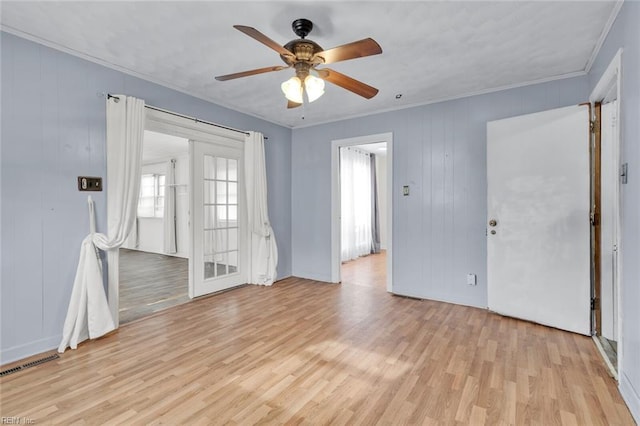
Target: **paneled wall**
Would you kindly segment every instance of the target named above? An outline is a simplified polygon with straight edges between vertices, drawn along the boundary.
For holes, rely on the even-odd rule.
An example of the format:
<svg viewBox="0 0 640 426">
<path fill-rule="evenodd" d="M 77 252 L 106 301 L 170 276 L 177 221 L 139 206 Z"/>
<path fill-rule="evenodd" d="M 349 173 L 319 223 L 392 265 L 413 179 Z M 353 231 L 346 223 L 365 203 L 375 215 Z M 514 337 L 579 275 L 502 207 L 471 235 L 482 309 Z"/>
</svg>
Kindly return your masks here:
<svg viewBox="0 0 640 426">
<path fill-rule="evenodd" d="M 0 33 L 2 102 L 1 109 L 1 255 L 1 287 L 0 364 L 57 347 L 60 340 L 78 259 L 80 243 L 88 231 L 87 196 L 76 189 L 76 177 L 80 175 L 105 176 L 105 104 L 104 93 L 123 93 L 141 98 L 151 105 L 240 129 L 261 131 L 270 139 L 266 142 L 269 206 L 273 226 L 280 250 L 278 273 L 280 277 L 291 275 L 291 265 L 290 130 L 98 65 L 5 33 Z M 97 208 L 98 230 L 105 230 L 105 192 L 93 193 Z"/>
<path fill-rule="evenodd" d="M 622 358 L 622 370 L 619 374 L 621 391 L 637 422 L 640 422 L 640 177 L 640 24 L 640 2 L 626 1 L 623 5 L 602 47 L 589 75 L 590 91 L 594 88 L 619 48 L 623 48 L 622 58 L 621 109 L 620 120 L 622 140 L 621 162 L 629 165 L 629 173 L 628 184 L 622 186 L 622 237 L 621 306 L 623 329 L 622 338 L 618 350 Z"/>
<path fill-rule="evenodd" d="M 588 77 L 583 76 L 413 108 L 294 130 L 292 143 L 293 275 L 330 281 L 330 238 L 331 162 L 330 149 L 332 140 L 389 132 L 393 132 L 393 288 L 395 293 L 482 307 L 487 305 L 486 268 L 486 122 L 497 119 L 581 103 L 588 98 Z M 466 273 L 478 274 L 478 285 L 473 287 L 466 284 Z M 402 185 L 410 185 L 410 196 L 401 196 Z"/>
</svg>

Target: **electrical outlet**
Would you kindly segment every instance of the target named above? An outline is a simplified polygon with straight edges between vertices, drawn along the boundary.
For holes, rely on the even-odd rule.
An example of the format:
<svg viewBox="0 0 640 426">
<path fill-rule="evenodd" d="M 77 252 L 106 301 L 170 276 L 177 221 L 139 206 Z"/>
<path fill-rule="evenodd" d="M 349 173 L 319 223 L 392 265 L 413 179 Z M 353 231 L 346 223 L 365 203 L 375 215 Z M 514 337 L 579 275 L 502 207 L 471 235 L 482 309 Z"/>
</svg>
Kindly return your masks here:
<svg viewBox="0 0 640 426">
<path fill-rule="evenodd" d="M 471 286 L 476 286 L 477 284 L 477 276 L 474 274 L 473 273 L 469 273 L 468 275 L 467 273 L 467 284 Z"/>
</svg>

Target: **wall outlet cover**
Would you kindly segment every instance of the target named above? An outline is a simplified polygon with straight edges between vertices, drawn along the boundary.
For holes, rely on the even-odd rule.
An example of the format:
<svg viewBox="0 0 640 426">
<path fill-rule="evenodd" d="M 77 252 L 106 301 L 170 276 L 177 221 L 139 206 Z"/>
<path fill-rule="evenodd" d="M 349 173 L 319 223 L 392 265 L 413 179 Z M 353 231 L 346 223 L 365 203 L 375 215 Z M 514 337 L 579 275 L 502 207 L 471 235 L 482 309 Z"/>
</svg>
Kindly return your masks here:
<svg viewBox="0 0 640 426">
<path fill-rule="evenodd" d="M 471 286 L 473 286 L 477 285 L 477 276 L 474 274 L 471 273 L 467 274 L 467 284 Z"/>
</svg>

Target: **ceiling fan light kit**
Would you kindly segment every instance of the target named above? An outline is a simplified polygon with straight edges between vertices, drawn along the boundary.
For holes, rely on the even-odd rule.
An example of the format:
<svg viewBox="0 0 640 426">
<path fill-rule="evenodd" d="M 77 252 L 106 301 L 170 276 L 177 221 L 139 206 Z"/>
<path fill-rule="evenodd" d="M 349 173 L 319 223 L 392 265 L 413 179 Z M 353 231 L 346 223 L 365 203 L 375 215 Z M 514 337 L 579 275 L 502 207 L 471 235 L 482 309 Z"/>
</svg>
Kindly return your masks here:
<svg viewBox="0 0 640 426">
<path fill-rule="evenodd" d="M 324 94 L 324 89 L 325 85 L 324 80 L 312 75 L 306 77 L 304 84 L 305 86 L 305 92 L 307 93 L 308 101 L 312 102 L 316 100 Z"/>
<path fill-rule="evenodd" d="M 303 90 L 301 80 L 295 76 L 282 83 L 281 88 L 286 98 L 292 102 L 299 103 L 303 103 Z"/>
<path fill-rule="evenodd" d="M 324 94 L 325 80 L 368 99 L 379 93 L 377 89 L 345 75 L 327 68 L 315 68 L 320 65 L 374 55 L 382 53 L 382 49 L 375 40 L 368 38 L 325 50 L 316 43 L 305 38 L 313 28 L 312 22 L 306 19 L 297 19 L 292 22 L 292 29 L 299 38 L 281 46 L 254 28 L 235 24 L 235 28 L 265 45 L 278 53 L 287 66 L 273 66 L 215 77 L 219 81 L 223 81 L 290 68 L 294 68 L 296 75 L 281 84 L 281 88 L 288 101 L 288 108 L 294 108 L 304 104 L 305 95 L 308 102 L 313 102 Z"/>
<path fill-rule="evenodd" d="M 307 75 L 304 80 L 304 85 L 299 77 L 295 76 L 282 83 L 281 88 L 287 99 L 291 101 L 299 104 L 303 103 L 303 93 L 307 95 L 308 102 L 313 102 L 319 98 L 324 94 L 324 89 L 325 85 L 324 80 L 321 79 L 312 75 Z"/>
</svg>

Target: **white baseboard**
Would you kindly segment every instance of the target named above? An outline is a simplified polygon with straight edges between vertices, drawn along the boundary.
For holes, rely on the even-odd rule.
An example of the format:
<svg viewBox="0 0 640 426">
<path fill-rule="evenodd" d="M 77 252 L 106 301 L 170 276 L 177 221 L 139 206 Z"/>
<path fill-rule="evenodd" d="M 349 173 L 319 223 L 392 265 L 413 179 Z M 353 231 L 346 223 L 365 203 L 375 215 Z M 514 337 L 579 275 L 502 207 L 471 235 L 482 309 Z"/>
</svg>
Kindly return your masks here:
<svg viewBox="0 0 640 426">
<path fill-rule="evenodd" d="M 329 275 L 323 274 L 319 274 L 311 273 L 303 271 L 296 271 L 290 275 L 294 277 L 301 278 L 316 281 L 331 283 L 331 276 Z"/>
<path fill-rule="evenodd" d="M 468 301 L 462 300 L 452 300 L 432 295 L 418 294 L 401 290 L 397 291 L 395 289 L 391 293 L 397 296 L 407 297 L 417 299 L 433 301 L 447 303 L 457 305 L 477 308 L 482 309 L 487 309 L 487 307 L 472 303 Z"/>
<path fill-rule="evenodd" d="M 41 353 L 57 349 L 58 346 L 62 339 L 62 335 L 58 335 L 21 345 L 6 349 L 0 352 L 0 365 L 4 365 L 16 361 Z"/>
<path fill-rule="evenodd" d="M 640 395 L 633 386 L 624 372 L 621 372 L 620 377 L 619 386 L 621 394 L 629 409 L 637 424 L 640 424 Z"/>
<path fill-rule="evenodd" d="M 286 275 L 282 275 L 284 276 L 277 275 L 275 281 L 274 279 L 274 283 L 281 281 L 288 278 L 292 277 L 292 275 L 290 274 Z"/>
</svg>

